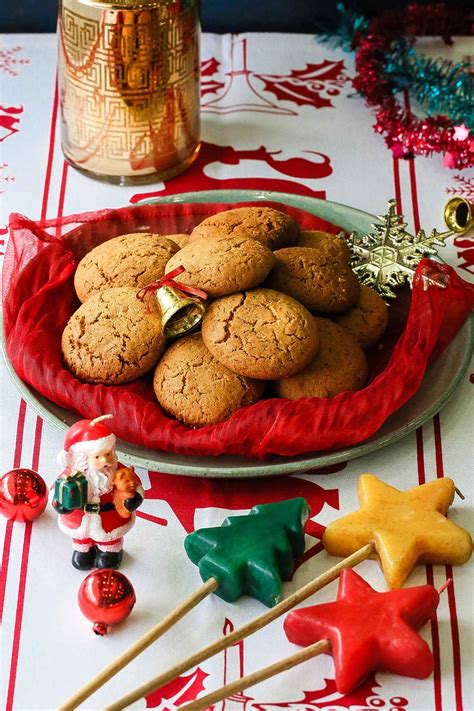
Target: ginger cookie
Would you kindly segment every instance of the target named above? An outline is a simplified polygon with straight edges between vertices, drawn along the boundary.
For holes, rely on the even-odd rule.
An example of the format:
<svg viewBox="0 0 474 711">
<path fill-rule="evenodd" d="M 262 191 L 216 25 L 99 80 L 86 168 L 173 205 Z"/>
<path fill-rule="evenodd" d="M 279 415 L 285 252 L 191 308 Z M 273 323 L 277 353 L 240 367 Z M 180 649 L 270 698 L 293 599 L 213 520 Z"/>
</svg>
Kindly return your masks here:
<svg viewBox="0 0 474 711">
<path fill-rule="evenodd" d="M 165 235 L 165 237 L 173 242 L 178 245 L 180 250 L 188 244 L 190 239 L 190 234 L 178 233 L 174 234 Z"/>
<path fill-rule="evenodd" d="M 142 233 L 134 233 L 120 236 L 107 241 L 96 247 L 79 262 L 74 279 L 74 285 L 79 299 L 84 302 L 97 293 L 113 287 L 133 287 L 138 289 L 164 276 L 166 264 L 173 254 L 179 250 L 179 246 L 170 239 L 156 234 Z"/>
<path fill-rule="evenodd" d="M 351 254 L 349 247 L 342 237 L 329 233 L 321 231 L 315 231 L 309 230 L 307 231 L 302 231 L 300 237 L 296 246 L 301 247 L 309 247 L 314 248 L 332 258 L 337 259 L 346 263 L 349 261 Z"/>
<path fill-rule="evenodd" d="M 263 395 L 264 383 L 241 376 L 230 370 L 215 359 L 205 345 L 200 334 L 192 334 L 174 342 L 168 349 L 156 367 L 154 378 L 154 388 L 157 399 L 163 409 L 185 424 L 192 427 L 201 427 L 218 423 L 225 420 L 234 412 L 240 408 L 258 401 Z"/>
<path fill-rule="evenodd" d="M 359 295 L 360 287 L 357 277 L 350 269 L 347 264 L 331 257 L 313 248 L 307 247 L 293 247 L 275 251 L 277 262 L 266 283 L 269 287 L 282 292 L 299 301 L 312 312 L 324 314 L 338 314 L 349 310 L 357 301 Z"/>
<path fill-rule="evenodd" d="M 254 239 L 271 249 L 275 249 L 296 243 L 299 237 L 300 231 L 297 222 L 287 214 L 268 207 L 242 207 L 221 212 L 207 218 L 193 229 L 190 241 L 203 238 L 208 239 L 223 236 L 244 236 Z"/>
<path fill-rule="evenodd" d="M 339 316 L 334 320 L 342 326 L 351 332 L 363 349 L 368 349 L 377 343 L 382 337 L 386 329 L 388 321 L 388 308 L 381 296 L 372 289 L 364 285 L 361 285 L 360 295 L 355 307 L 345 314 Z"/>
<path fill-rule="evenodd" d="M 304 306 L 286 295 L 269 289 L 257 289 L 217 299 L 211 304 L 202 322 L 202 335 L 204 342 L 216 359 L 238 374 L 248 377 L 265 380 L 284 378 L 299 372 L 310 362 L 317 352 L 319 341 L 317 323 Z"/>
<path fill-rule="evenodd" d="M 243 236 L 215 237 L 211 240 L 203 239 L 193 241 L 173 256 L 166 266 L 166 271 L 170 272 L 181 265 L 186 269 L 178 278 L 184 284 L 202 289 L 211 297 L 222 296 L 239 292 L 256 287 L 266 278 L 276 262 L 272 251 L 252 238 Z"/>
<path fill-rule="evenodd" d="M 317 355 L 305 369 L 296 375 L 279 381 L 275 385 L 276 391 L 279 396 L 294 400 L 305 397 L 332 397 L 344 391 L 361 389 L 366 383 L 368 372 L 368 368 L 365 354 L 356 340 L 347 330 L 328 319 L 317 318 L 320 336 L 320 345 Z"/>
<path fill-rule="evenodd" d="M 87 383 L 118 384 L 129 382 L 141 376 L 154 367 L 165 346 L 165 339 L 161 331 L 161 319 L 156 301 L 150 300 L 150 313 L 142 302 L 137 299 L 135 289 L 123 287 L 106 290 L 94 295 L 71 316 L 62 335 L 62 351 L 67 366 L 76 377 Z"/>
</svg>

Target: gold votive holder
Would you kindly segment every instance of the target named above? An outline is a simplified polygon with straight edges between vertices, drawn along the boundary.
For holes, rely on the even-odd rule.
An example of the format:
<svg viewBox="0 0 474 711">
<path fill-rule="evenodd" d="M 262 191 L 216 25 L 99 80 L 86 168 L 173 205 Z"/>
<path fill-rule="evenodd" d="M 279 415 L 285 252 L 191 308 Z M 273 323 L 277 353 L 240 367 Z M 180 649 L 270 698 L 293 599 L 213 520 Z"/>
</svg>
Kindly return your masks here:
<svg viewBox="0 0 474 711">
<path fill-rule="evenodd" d="M 168 179 L 186 169 L 198 155 L 200 144 L 200 118 L 199 114 L 200 84 L 199 40 L 200 36 L 198 0 L 60 0 L 58 24 L 59 68 L 59 91 L 62 125 L 62 148 L 67 161 L 77 169 L 95 178 L 118 184 L 138 184 Z"/>
</svg>

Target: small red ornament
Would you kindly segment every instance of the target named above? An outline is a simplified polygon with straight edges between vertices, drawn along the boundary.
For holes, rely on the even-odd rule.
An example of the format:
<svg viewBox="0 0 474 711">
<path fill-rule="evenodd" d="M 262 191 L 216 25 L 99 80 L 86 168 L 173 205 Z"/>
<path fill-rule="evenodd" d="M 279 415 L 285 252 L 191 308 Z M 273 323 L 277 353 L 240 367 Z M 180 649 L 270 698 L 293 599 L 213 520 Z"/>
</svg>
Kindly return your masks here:
<svg viewBox="0 0 474 711">
<path fill-rule="evenodd" d="M 131 583 L 125 575 L 113 569 L 98 569 L 91 572 L 83 581 L 78 592 L 79 607 L 86 618 L 93 622 L 93 631 L 97 634 L 102 636 L 107 633 L 108 627 L 122 622 L 131 612 L 136 600 L 135 592 Z"/>
<path fill-rule="evenodd" d="M 48 501 L 48 490 L 45 481 L 37 472 L 24 468 L 16 468 L 3 475 L 0 480 L 0 513 L 9 520 L 25 522 L 32 521 L 39 517 L 45 509 Z"/>
</svg>

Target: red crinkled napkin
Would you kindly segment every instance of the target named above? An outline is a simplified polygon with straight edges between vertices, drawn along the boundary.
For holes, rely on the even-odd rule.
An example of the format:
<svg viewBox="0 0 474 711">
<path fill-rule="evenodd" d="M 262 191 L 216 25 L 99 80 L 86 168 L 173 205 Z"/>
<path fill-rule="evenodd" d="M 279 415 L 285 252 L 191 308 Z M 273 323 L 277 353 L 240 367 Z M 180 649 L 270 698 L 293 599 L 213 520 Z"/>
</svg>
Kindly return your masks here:
<svg viewBox="0 0 474 711">
<path fill-rule="evenodd" d="M 58 220 L 33 222 L 17 214 L 11 216 L 10 226 L 11 236 L 4 262 L 3 281 L 4 328 L 8 355 L 18 375 L 39 393 L 63 407 L 88 418 L 113 413 L 113 431 L 123 440 L 155 449 L 190 455 L 230 454 L 261 458 L 274 454 L 290 456 L 353 445 L 373 435 L 390 415 L 407 401 L 419 387 L 428 363 L 448 345 L 474 306 L 474 287 L 461 279 L 450 267 L 426 260 L 418 268 L 410 298 L 406 290 L 390 309 L 390 323 L 382 348 L 369 355 L 371 381 L 362 391 L 342 393 L 332 399 L 306 398 L 296 401 L 272 398 L 241 409 L 223 423 L 194 430 L 167 416 L 154 399 L 151 374 L 127 385 L 109 386 L 83 384 L 64 368 L 61 352 L 61 334 L 70 316 L 79 306 L 73 285 L 73 276 L 78 260 L 93 247 L 111 237 L 140 230 L 167 234 L 188 232 L 207 216 L 237 206 L 224 204 L 171 205 L 137 206 L 71 216 Z M 337 233 L 337 227 L 300 210 L 272 203 L 257 203 L 276 207 L 295 217 L 303 229 L 320 229 Z M 447 288 L 426 287 L 421 275 L 427 267 L 437 271 Z"/>
</svg>

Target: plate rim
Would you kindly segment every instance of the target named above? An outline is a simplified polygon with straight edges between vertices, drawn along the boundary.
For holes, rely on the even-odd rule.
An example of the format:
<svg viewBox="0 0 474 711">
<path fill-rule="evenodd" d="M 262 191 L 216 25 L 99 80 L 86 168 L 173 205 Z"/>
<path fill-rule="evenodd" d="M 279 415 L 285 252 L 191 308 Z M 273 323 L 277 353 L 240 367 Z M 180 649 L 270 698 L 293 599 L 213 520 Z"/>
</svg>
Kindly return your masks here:
<svg viewBox="0 0 474 711">
<path fill-rule="evenodd" d="M 441 396 L 417 417 L 380 438 L 376 432 L 368 441 L 338 450 L 328 450 L 321 455 L 299 455 L 295 457 L 278 457 L 278 461 L 261 460 L 241 457 L 246 465 L 225 463 L 225 455 L 205 458 L 217 463 L 209 469 L 209 465 L 202 463 L 203 457 L 191 455 L 175 455 L 192 461 L 185 464 L 151 459 L 132 450 L 146 448 L 140 445 L 134 445 L 117 438 L 117 452 L 124 461 L 152 471 L 163 471 L 168 474 L 206 478 L 245 478 L 278 476 L 312 471 L 361 457 L 397 442 L 419 427 L 441 410 L 456 390 L 469 366 L 472 348 L 467 347 L 454 378 Z M 379 221 L 378 217 L 356 208 L 314 197 L 274 191 L 255 190 L 221 190 L 191 191 L 139 201 L 136 205 L 151 204 L 222 202 L 272 201 L 285 203 L 289 201 L 292 206 L 308 211 L 308 204 L 321 208 L 323 212 L 335 210 L 345 223 L 349 224 L 344 215 L 347 211 L 372 224 Z M 40 395 L 19 378 L 7 355 L 1 314 L 0 313 L 1 349 L 7 371 L 13 382 L 28 403 L 49 423 L 65 433 L 71 424 L 49 410 L 47 403 L 51 403 L 59 411 L 64 409 Z M 474 337 L 473 318 L 468 317 L 457 335 L 466 330 L 465 336 L 472 347 Z M 172 457 L 174 453 L 158 450 L 147 450 L 151 453 Z M 338 223 L 345 229 L 354 229 L 343 225 L 338 218 Z M 63 411 L 69 415 L 76 416 L 70 411 Z"/>
<path fill-rule="evenodd" d="M 463 360 L 454 378 L 439 400 L 413 420 L 381 438 L 374 435 L 375 439 L 340 450 L 329 450 L 327 455 L 316 458 L 301 459 L 288 457 L 286 462 L 282 458 L 275 462 L 248 458 L 249 465 L 245 467 L 221 465 L 208 472 L 205 465 L 191 462 L 185 465 L 154 461 L 143 456 L 128 452 L 123 447 L 128 448 L 136 446 L 117 438 L 117 452 L 125 463 L 133 463 L 142 468 L 152 471 L 161 471 L 164 465 L 163 472 L 168 474 L 206 478 L 247 478 L 280 476 L 310 471 L 317 473 L 318 469 L 359 458 L 384 448 L 399 441 L 426 422 L 444 407 L 459 385 L 469 366 L 471 354 L 467 348 Z M 65 433 L 71 425 L 53 414 L 43 402 L 48 400 L 34 392 L 16 373 L 6 353 L 2 328 L 1 349 L 8 374 L 28 404 L 48 422 Z M 474 332 L 472 327 L 473 319 L 468 318 L 462 328 L 469 328 L 468 339 L 472 344 Z M 199 458 L 189 455 L 178 455 L 188 457 L 199 462 Z M 221 461 L 225 455 L 215 457 L 215 461 Z M 164 452 L 170 457 L 173 453 Z"/>
</svg>

